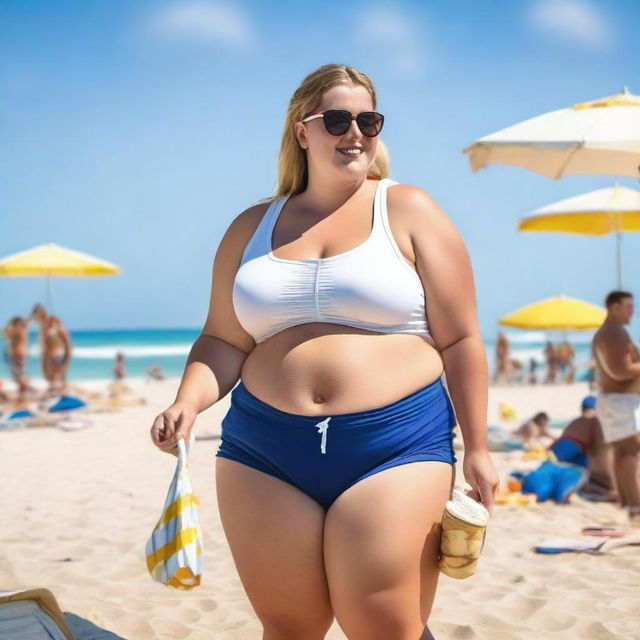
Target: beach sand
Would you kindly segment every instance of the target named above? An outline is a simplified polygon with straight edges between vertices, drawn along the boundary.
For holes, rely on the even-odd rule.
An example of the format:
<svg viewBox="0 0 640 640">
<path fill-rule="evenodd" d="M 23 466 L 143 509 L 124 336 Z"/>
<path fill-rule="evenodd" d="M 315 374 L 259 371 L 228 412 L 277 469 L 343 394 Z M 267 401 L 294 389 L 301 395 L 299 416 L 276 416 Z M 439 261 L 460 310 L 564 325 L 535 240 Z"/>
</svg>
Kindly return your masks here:
<svg viewBox="0 0 640 640">
<path fill-rule="evenodd" d="M 189 459 L 192 483 L 201 500 L 200 518 L 204 537 L 204 573 L 201 587 L 183 592 L 153 582 L 146 571 L 143 548 L 159 516 L 174 469 L 176 458 L 156 451 L 147 435 L 153 418 L 173 400 L 178 379 L 150 383 L 130 381 L 147 400 L 147 405 L 91 415 L 92 427 L 68 432 L 52 427 L 29 428 L 0 432 L 0 467 L 2 474 L 0 544 L 0 590 L 42 587 L 52 590 L 64 612 L 72 614 L 77 629 L 94 624 L 125 640 L 259 640 L 260 627 L 237 576 L 220 523 L 216 505 L 213 456 L 219 442 L 220 422 L 228 406 L 229 396 L 197 418 L 196 433 L 199 438 Z M 612 504 L 593 504 L 579 499 L 568 505 L 496 506 L 476 575 L 460 582 L 442 575 L 429 626 L 438 640 L 480 638 L 489 640 L 557 638 L 597 640 L 640 638 L 640 547 L 622 547 L 600 557 L 586 554 L 538 555 L 530 548 L 543 537 L 579 537 L 582 526 L 624 521 L 624 515 Z M 526 387 L 491 387 L 488 422 L 513 428 L 539 410 L 547 411 L 554 420 L 573 418 L 588 390 L 585 384 Z M 495 453 L 494 458 L 503 480 L 511 469 L 521 466 L 519 453 Z M 498 418 L 499 401 L 516 408 L 519 420 L 507 423 Z M 346 638 L 335 622 L 326 639 L 333 640 Z M 458 482 L 463 478 L 458 464 Z"/>
</svg>

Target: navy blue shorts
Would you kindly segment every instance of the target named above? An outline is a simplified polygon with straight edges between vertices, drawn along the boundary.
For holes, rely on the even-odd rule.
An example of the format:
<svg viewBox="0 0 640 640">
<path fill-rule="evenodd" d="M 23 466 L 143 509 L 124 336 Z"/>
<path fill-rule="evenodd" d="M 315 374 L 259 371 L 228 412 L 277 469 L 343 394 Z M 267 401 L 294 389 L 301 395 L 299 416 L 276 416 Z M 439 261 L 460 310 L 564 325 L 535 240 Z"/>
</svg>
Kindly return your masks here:
<svg viewBox="0 0 640 640">
<path fill-rule="evenodd" d="M 281 411 L 253 396 L 241 382 L 232 390 L 230 407 L 222 422 L 222 441 L 216 455 L 242 463 L 287 482 L 298 488 L 327 509 L 341 493 L 364 478 L 389 468 L 417 461 L 438 461 L 454 465 L 456 461 L 453 446 L 455 419 L 451 402 L 440 378 L 406 397 L 385 406 L 363 411 L 329 416 L 304 416 Z"/>
</svg>

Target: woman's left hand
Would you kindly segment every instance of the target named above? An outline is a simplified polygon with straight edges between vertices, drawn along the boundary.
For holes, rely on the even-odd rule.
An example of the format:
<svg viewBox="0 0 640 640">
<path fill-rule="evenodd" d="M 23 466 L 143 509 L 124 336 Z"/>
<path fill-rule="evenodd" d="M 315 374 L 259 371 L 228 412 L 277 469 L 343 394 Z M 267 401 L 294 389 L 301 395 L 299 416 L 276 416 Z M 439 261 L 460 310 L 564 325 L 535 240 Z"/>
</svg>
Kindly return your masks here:
<svg viewBox="0 0 640 640">
<path fill-rule="evenodd" d="M 472 487 L 472 491 L 468 492 L 470 497 L 480 502 L 486 507 L 490 514 L 492 514 L 496 493 L 499 487 L 499 477 L 492 460 L 487 450 L 465 452 L 463 463 L 463 471 L 466 482 Z"/>
</svg>

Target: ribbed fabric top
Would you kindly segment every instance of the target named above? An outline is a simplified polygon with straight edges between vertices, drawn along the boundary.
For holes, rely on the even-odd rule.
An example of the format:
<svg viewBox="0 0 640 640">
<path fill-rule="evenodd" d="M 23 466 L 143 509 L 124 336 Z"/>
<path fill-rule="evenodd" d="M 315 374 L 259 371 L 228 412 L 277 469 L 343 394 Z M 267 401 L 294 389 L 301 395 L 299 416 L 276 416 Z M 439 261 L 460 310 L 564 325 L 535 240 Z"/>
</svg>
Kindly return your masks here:
<svg viewBox="0 0 640 640">
<path fill-rule="evenodd" d="M 378 184 L 374 200 L 372 232 L 362 244 L 346 252 L 325 258 L 290 260 L 275 257 L 272 248 L 272 235 L 279 215 L 289 196 L 284 196 L 272 202 L 246 247 L 233 284 L 233 304 L 238 319 L 245 330 L 259 343 L 289 327 L 314 322 L 342 324 L 382 333 L 423 334 L 431 343 L 425 312 L 425 296 L 421 279 L 402 254 L 394 238 L 388 221 L 386 196 L 388 187 L 397 183 L 389 179 L 381 179 Z"/>
</svg>

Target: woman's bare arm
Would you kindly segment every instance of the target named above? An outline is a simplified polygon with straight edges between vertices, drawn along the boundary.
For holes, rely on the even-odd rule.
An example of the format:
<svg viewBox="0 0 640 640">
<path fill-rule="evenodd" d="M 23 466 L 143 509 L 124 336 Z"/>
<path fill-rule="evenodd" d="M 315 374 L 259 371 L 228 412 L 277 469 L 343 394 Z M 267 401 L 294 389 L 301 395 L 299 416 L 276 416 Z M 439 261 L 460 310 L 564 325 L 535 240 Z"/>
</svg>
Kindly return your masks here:
<svg viewBox="0 0 640 640">
<path fill-rule="evenodd" d="M 233 284 L 244 249 L 266 209 L 266 205 L 262 204 L 247 209 L 232 222 L 221 241 L 214 260 L 209 311 L 203 331 L 192 346 L 174 404 L 156 418 L 151 433 L 154 443 L 163 451 L 172 451 L 180 438 L 187 437 L 191 431 L 196 415 L 224 397 L 238 382 L 244 361 L 255 345 L 253 339 L 241 326 L 234 311 L 232 299 Z"/>
<path fill-rule="evenodd" d="M 227 394 L 239 380 L 241 369 L 245 359 L 255 346 L 253 339 L 242 327 L 235 313 L 232 298 L 234 280 L 246 245 L 265 211 L 265 205 L 257 205 L 239 215 L 232 223 L 221 240 L 214 262 L 209 310 L 203 331 L 191 349 L 176 401 L 189 403 L 199 412 L 209 407 Z"/>
<path fill-rule="evenodd" d="M 429 330 L 435 341 L 443 361 L 447 383 L 464 442 L 464 475 L 473 489 L 473 494 L 491 510 L 499 479 L 488 453 L 487 427 L 488 387 L 488 369 L 485 350 L 477 318 L 476 299 L 471 262 L 462 237 L 450 219 L 422 189 L 406 185 L 400 185 L 395 188 L 394 202 L 410 230 L 416 258 L 416 268 L 423 284 Z"/>
<path fill-rule="evenodd" d="M 462 237 L 450 219 L 423 190 L 402 184 L 403 193 L 400 205 L 411 229 L 416 259 L 416 267 L 424 286 L 429 330 L 436 343 L 444 364 L 447 382 L 464 440 L 466 451 L 477 449 L 487 450 L 488 369 L 485 350 L 477 318 L 475 289 L 470 259 Z"/>
</svg>

